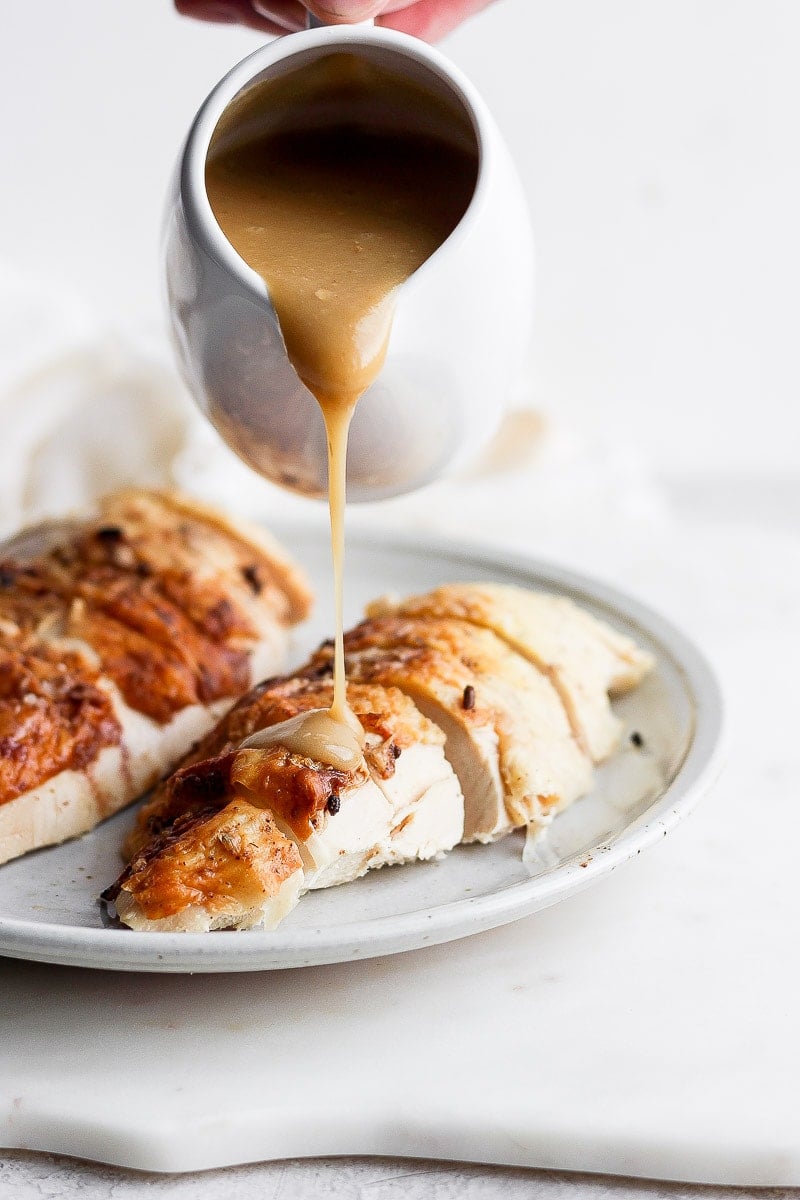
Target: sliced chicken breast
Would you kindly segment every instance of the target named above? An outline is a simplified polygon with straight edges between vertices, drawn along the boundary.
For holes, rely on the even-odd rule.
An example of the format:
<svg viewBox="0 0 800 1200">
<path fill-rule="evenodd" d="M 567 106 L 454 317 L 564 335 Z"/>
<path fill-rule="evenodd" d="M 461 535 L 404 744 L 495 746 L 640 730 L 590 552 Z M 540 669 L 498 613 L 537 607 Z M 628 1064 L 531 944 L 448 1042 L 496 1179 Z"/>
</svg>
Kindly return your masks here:
<svg viewBox="0 0 800 1200">
<path fill-rule="evenodd" d="M 247 746 L 260 730 L 277 727 L 301 713 L 329 707 L 333 689 L 325 671 L 321 679 L 298 677 L 268 681 L 239 703 L 198 747 L 179 772 L 166 781 L 140 813 L 137 826 L 126 847 L 133 860 L 117 884 L 105 894 L 125 923 L 133 911 L 138 928 L 144 928 L 148 911 L 162 911 L 138 895 L 137 860 L 146 857 L 149 882 L 159 853 L 150 848 L 162 843 L 167 861 L 158 877 L 163 890 L 176 870 L 182 880 L 174 895 L 189 898 L 191 891 L 181 860 L 172 853 L 171 831 L 189 824 L 195 837 L 205 835 L 203 826 L 195 827 L 195 818 L 212 803 L 223 808 L 238 801 L 269 812 L 275 829 L 296 846 L 303 874 L 296 893 L 349 882 L 375 867 L 439 855 L 454 847 L 463 834 L 463 799 L 460 786 L 443 752 L 443 734 L 417 711 L 411 701 L 396 689 L 354 684 L 348 690 L 348 701 L 363 727 L 365 740 L 363 765 L 348 772 L 296 755 L 278 744 L 262 749 Z M 258 910 L 230 893 L 230 924 L 238 928 L 262 920 Z M 196 927 L 197 913 L 187 898 L 187 929 Z M 182 928 L 178 909 L 169 913 L 170 928 Z M 215 909 L 216 927 L 223 927 L 223 913 Z M 131 908 L 129 896 L 135 897 L 138 907 Z"/>
<path fill-rule="evenodd" d="M 470 665 L 456 656 L 424 644 L 413 646 L 393 643 L 387 627 L 367 631 L 366 623 L 347 635 L 346 648 L 347 670 L 350 680 L 397 687 L 412 699 L 419 710 L 443 732 L 445 739 L 445 753 L 460 783 L 464 798 L 464 841 L 490 841 L 510 831 L 513 826 L 505 806 L 505 790 L 500 768 L 499 739 L 494 712 L 485 695 L 476 701 L 478 680 Z M 324 646 L 313 661 L 316 669 L 331 668 L 331 652 Z"/>
<path fill-rule="evenodd" d="M 600 623 L 549 596 L 529 601 L 519 590 L 459 584 L 397 606 L 384 603 L 345 638 L 349 703 L 364 732 L 364 749 L 330 759 L 348 766 L 331 766 L 297 750 L 329 754 L 327 725 L 321 742 L 294 736 L 304 713 L 328 710 L 332 699 L 333 647 L 327 642 L 294 676 L 267 680 L 236 704 L 144 806 L 127 848 L 132 861 L 104 898 L 115 902 L 121 919 L 137 928 L 243 928 L 263 921 L 272 925 L 303 892 L 353 880 L 371 868 L 441 855 L 461 840 L 490 841 L 522 825 L 532 834 L 592 786 L 591 745 L 598 756 L 616 734 L 607 692 L 628 687 L 649 668 L 649 657 Z M 581 663 L 567 643 L 572 636 L 583 645 L 588 679 L 581 679 Z M 205 903 L 206 869 L 217 878 Z M 269 854 L 275 854 L 276 872 L 268 871 Z M 560 642 L 559 621 L 570 627 Z M 254 842 L 243 847 L 238 831 Z"/>
<path fill-rule="evenodd" d="M 279 746 L 265 750 L 244 749 L 234 752 L 230 776 L 234 790 L 243 791 L 251 802 L 269 809 L 279 828 L 297 844 L 304 870 L 303 891 L 351 882 L 365 873 L 377 849 L 389 836 L 392 822 L 390 805 L 365 764 L 354 771 L 338 770 L 292 753 Z"/>
<path fill-rule="evenodd" d="M 274 929 L 297 901 L 303 880 L 302 860 L 294 843 L 279 830 L 269 811 L 253 805 L 237 795 L 220 810 L 189 812 L 147 846 L 146 850 L 131 863 L 113 896 L 119 918 L 134 930 L 202 932 L 220 928 L 244 929 L 260 924 Z"/>
<path fill-rule="evenodd" d="M 465 839 L 488 841 L 519 825 L 544 822 L 591 787 L 591 763 L 572 733 L 561 699 L 548 677 L 489 630 L 462 621 L 387 617 L 364 621 L 346 636 L 347 667 L 352 678 L 378 680 L 401 687 L 447 734 L 446 752 L 459 776 L 465 796 Z M 495 734 L 499 781 L 495 772 L 490 733 Z"/>
<path fill-rule="evenodd" d="M 398 601 L 386 597 L 368 606 L 368 617 L 394 615 L 419 618 L 459 619 L 494 632 L 550 678 L 564 705 L 574 734 L 595 763 L 605 759 L 618 746 L 620 723 L 611 711 L 608 697 L 636 686 L 653 665 L 652 657 L 628 638 L 597 619 L 566 597 L 510 586 L 487 583 L 445 585 L 429 593 Z"/>
<path fill-rule="evenodd" d="M 86 519 L 49 522 L 22 533 L 0 547 L 0 862 L 85 831 L 151 787 L 264 671 L 283 668 L 290 626 L 309 612 L 310 594 L 301 574 L 269 539 L 174 494 L 130 490 L 100 501 L 97 511 Z"/>
</svg>

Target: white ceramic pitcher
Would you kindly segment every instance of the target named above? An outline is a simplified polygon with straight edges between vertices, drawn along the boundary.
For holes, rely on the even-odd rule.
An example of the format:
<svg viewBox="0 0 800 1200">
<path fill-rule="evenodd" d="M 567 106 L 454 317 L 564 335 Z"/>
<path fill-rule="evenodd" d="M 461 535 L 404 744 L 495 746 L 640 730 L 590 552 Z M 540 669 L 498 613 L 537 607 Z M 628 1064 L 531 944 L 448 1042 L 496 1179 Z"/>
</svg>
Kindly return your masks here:
<svg viewBox="0 0 800 1200">
<path fill-rule="evenodd" d="M 251 466 L 271 480 L 310 496 L 326 493 L 326 436 L 318 406 L 290 364 L 265 282 L 239 257 L 218 226 L 206 193 L 204 167 L 214 129 L 229 104 L 252 85 L 342 50 L 411 78 L 457 105 L 473 129 L 479 163 L 477 183 L 469 206 L 455 231 L 400 289 L 387 357 L 380 375 L 359 402 L 352 425 L 348 458 L 348 497 L 354 500 L 375 499 L 408 491 L 466 463 L 495 430 L 524 357 L 531 317 L 533 272 L 531 235 L 525 200 L 511 157 L 487 108 L 471 84 L 441 52 L 407 35 L 369 26 L 315 28 L 270 42 L 241 62 L 215 87 L 196 117 L 183 148 L 170 195 L 166 234 L 166 277 L 169 312 L 180 367 L 193 396 L 234 450 Z"/>
</svg>

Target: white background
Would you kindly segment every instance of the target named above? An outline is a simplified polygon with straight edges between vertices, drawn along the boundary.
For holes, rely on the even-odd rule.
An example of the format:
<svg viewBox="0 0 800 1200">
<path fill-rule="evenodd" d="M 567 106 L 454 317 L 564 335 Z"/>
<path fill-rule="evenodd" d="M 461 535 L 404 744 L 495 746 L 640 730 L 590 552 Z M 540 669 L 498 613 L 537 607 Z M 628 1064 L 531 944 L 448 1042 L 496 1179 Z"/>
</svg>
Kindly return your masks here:
<svg viewBox="0 0 800 1200">
<path fill-rule="evenodd" d="M 446 48 L 483 91 L 514 151 L 530 198 L 538 244 L 538 292 L 531 383 L 535 403 L 561 424 L 635 444 L 664 474 L 745 472 L 755 477 L 796 473 L 800 402 L 800 152 L 800 4 L 787 0 L 502 0 L 449 39 Z M 72 288 L 122 330 L 160 322 L 158 236 L 162 198 L 178 145 L 196 107 L 219 76 L 260 40 L 254 32 L 190 22 L 173 16 L 169 0 L 34 0 L 1 6 L 0 24 L 4 183 L 0 193 L 0 261 L 34 271 L 50 286 Z"/>
</svg>

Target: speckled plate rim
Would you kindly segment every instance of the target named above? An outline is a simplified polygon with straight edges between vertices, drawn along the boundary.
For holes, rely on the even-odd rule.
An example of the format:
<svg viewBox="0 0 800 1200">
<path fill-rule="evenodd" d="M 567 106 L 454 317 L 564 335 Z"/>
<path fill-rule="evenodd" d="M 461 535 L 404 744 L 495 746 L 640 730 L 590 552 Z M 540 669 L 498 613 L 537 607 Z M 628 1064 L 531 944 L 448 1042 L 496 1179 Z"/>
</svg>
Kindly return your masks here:
<svg viewBox="0 0 800 1200">
<path fill-rule="evenodd" d="M 449 540 L 357 532 L 349 535 L 349 544 L 367 549 L 444 558 L 466 569 L 491 569 L 519 576 L 520 583 L 549 589 L 600 610 L 634 637 L 644 634 L 675 667 L 694 715 L 694 727 L 689 746 L 672 780 L 646 810 L 612 837 L 534 877 L 486 894 L 401 914 L 319 928 L 245 931 L 233 934 L 138 933 L 99 925 L 96 929 L 0 918 L 0 954 L 15 958 L 99 969 L 174 973 L 258 971 L 301 967 L 369 958 L 431 946 L 484 931 L 530 915 L 583 890 L 664 837 L 709 789 L 723 767 L 724 707 L 720 685 L 706 657 L 684 633 L 650 607 L 607 584 L 529 556 L 484 545 Z M 278 531 L 291 546 L 292 530 Z"/>
</svg>

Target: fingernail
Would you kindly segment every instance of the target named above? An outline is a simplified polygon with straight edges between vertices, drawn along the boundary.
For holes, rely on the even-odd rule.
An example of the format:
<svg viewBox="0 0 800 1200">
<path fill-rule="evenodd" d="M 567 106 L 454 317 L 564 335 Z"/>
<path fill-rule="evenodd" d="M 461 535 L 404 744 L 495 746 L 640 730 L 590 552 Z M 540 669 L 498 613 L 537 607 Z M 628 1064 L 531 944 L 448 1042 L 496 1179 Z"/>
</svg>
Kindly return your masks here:
<svg viewBox="0 0 800 1200">
<path fill-rule="evenodd" d="M 277 25 L 291 32 L 300 30 L 305 27 L 305 22 L 294 14 L 290 15 L 281 11 L 280 6 L 273 3 L 269 3 L 265 0 L 251 0 L 254 10 L 263 17 L 272 21 Z"/>
<path fill-rule="evenodd" d="M 309 5 L 322 20 L 333 18 L 335 19 L 354 22 L 364 20 L 374 16 L 381 11 L 384 5 L 383 0 L 324 0 L 324 3 L 315 3 Z"/>
</svg>

